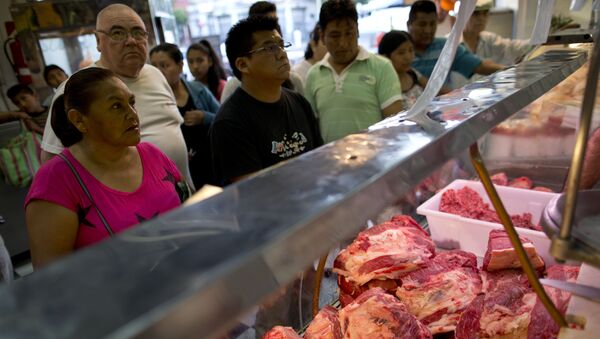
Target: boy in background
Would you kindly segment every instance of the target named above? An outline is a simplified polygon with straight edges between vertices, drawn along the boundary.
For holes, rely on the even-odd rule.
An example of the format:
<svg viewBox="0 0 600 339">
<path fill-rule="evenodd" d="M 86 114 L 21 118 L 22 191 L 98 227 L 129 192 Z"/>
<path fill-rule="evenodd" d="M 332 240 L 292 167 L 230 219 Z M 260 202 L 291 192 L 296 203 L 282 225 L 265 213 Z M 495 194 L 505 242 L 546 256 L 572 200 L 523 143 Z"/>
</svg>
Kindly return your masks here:
<svg viewBox="0 0 600 339">
<path fill-rule="evenodd" d="M 21 111 L 27 114 L 28 118 L 23 120 L 28 129 L 37 133 L 43 134 L 48 114 L 48 107 L 43 106 L 34 91 L 29 86 L 18 84 L 8 88 L 7 95 L 11 100 L 19 109 Z"/>
</svg>

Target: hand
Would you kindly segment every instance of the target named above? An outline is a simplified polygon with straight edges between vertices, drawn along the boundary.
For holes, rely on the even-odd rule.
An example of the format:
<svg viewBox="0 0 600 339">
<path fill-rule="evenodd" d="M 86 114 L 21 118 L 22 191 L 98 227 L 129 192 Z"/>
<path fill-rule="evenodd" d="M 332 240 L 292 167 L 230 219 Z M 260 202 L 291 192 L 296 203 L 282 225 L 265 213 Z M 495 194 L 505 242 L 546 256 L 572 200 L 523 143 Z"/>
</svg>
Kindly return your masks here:
<svg viewBox="0 0 600 339">
<path fill-rule="evenodd" d="M 13 118 L 16 119 L 30 119 L 30 117 L 27 113 L 19 111 L 14 111 L 16 112 L 11 112 Z"/>
<path fill-rule="evenodd" d="M 204 119 L 204 112 L 199 110 L 195 110 L 191 111 L 187 111 L 184 115 L 184 125 L 189 126 L 198 125 L 202 123 Z"/>
</svg>

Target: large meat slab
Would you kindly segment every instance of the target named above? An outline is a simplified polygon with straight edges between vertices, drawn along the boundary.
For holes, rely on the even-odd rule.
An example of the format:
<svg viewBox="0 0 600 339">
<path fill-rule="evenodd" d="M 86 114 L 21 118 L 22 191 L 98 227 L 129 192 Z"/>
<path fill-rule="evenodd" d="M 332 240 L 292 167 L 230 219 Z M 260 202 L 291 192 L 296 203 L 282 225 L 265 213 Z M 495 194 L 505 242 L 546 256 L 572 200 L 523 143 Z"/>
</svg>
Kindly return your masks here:
<svg viewBox="0 0 600 339">
<path fill-rule="evenodd" d="M 458 250 L 439 253 L 426 267 L 410 273 L 402 279 L 402 286 L 398 288 L 396 295 L 407 307 L 409 311 L 428 327 L 432 334 L 449 332 L 454 330 L 461 313 L 481 291 L 482 285 L 477 266 L 477 260 L 474 254 Z"/>
<path fill-rule="evenodd" d="M 306 330 L 304 334 L 305 339 L 342 339 L 341 329 L 338 317 L 338 311 L 331 306 L 327 305 L 319 311 L 319 313 L 315 316 L 310 325 Z"/>
<path fill-rule="evenodd" d="M 397 298 L 387 293 L 382 288 L 373 288 L 363 293 L 355 300 L 340 311 L 339 316 L 343 337 L 350 339 L 368 339 L 372 338 L 383 339 L 418 339 L 433 338 L 427 327 L 417 320 Z"/>
<path fill-rule="evenodd" d="M 397 279 L 425 265 L 435 253 L 435 247 L 433 242 L 425 231 L 411 218 L 407 216 L 396 216 L 390 221 L 375 226 L 360 233 L 354 241 L 345 249 L 341 251 L 334 263 L 334 271 L 345 278 L 349 282 L 359 285 L 363 285 L 372 280 Z"/>
<path fill-rule="evenodd" d="M 493 230 L 489 232 L 488 247 L 484 257 L 483 266 L 483 270 L 488 271 L 495 271 L 505 269 L 520 268 L 521 265 L 516 252 L 507 234 L 504 230 Z M 524 249 L 526 253 L 535 269 L 543 271 L 544 266 L 544 262 L 538 254 L 536 249 L 531 241 L 525 237 L 519 236 Z"/>
</svg>

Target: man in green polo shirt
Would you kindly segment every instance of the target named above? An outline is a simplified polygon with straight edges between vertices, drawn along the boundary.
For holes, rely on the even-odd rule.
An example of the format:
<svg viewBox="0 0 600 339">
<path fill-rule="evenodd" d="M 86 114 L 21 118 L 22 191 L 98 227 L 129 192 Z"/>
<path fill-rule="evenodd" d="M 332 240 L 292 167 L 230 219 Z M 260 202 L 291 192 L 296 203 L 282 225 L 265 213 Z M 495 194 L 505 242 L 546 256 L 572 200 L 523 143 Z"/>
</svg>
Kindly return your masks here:
<svg viewBox="0 0 600 339">
<path fill-rule="evenodd" d="M 358 45 L 358 15 L 353 0 L 328 0 L 320 7 L 319 23 L 323 31 L 323 39 L 328 51 L 327 55 L 309 70 L 305 87 L 305 96 L 311 104 L 318 117 L 321 133 L 325 142 L 333 141 L 366 128 L 388 116 L 398 113 L 404 109 L 404 102 L 398 77 L 390 61 L 377 55 L 370 53 Z"/>
</svg>

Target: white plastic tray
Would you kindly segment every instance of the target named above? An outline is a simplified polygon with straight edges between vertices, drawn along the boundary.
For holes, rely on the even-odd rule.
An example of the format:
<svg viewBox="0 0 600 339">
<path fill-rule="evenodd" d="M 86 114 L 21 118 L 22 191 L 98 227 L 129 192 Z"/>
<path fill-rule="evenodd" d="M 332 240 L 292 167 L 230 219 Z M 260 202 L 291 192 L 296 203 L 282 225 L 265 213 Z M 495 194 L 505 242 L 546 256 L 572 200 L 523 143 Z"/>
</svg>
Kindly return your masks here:
<svg viewBox="0 0 600 339">
<path fill-rule="evenodd" d="M 433 241 L 437 247 L 445 249 L 460 249 L 471 252 L 482 258 L 486 252 L 489 232 L 494 229 L 503 229 L 502 224 L 466 218 L 456 215 L 439 211 L 439 206 L 443 192 L 449 189 L 458 190 L 466 186 L 476 191 L 489 206 L 494 209 L 482 184 L 476 181 L 462 180 L 455 180 L 431 198 L 417 208 L 417 213 L 426 216 Z M 527 212 L 532 213 L 532 220 L 533 224 L 539 224 L 544 207 L 557 194 L 495 185 L 496 189 L 509 214 L 519 214 Z M 547 265 L 556 263 L 549 253 L 550 240 L 543 232 L 520 228 L 516 228 L 519 234 L 527 238 L 532 242 Z"/>
</svg>

